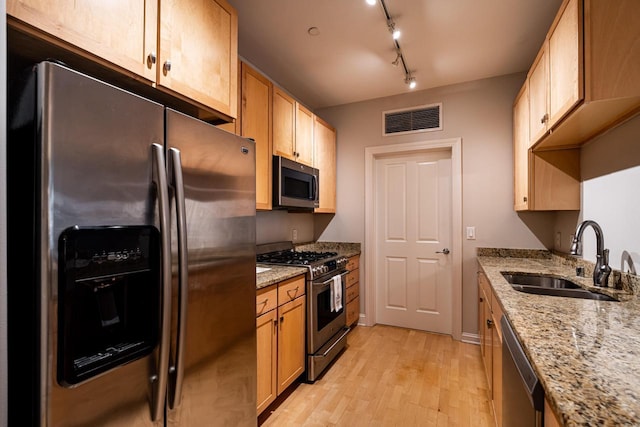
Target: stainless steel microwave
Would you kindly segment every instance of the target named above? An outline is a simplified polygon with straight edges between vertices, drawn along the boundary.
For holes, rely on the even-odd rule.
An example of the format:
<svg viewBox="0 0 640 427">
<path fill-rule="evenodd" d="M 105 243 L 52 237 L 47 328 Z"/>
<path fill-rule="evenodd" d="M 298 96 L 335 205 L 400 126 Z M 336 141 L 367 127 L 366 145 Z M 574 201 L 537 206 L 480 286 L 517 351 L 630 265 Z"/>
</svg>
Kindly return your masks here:
<svg viewBox="0 0 640 427">
<path fill-rule="evenodd" d="M 278 156 L 273 156 L 273 208 L 282 208 L 313 209 L 319 207 L 319 170 L 309 166 Z"/>
</svg>

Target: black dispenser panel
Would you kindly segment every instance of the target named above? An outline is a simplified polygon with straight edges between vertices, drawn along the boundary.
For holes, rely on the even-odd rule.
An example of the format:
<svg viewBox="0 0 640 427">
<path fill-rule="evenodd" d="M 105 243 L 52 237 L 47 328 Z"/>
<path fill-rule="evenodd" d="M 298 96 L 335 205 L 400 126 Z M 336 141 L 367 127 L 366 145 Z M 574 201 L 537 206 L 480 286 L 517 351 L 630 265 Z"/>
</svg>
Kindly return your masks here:
<svg viewBox="0 0 640 427">
<path fill-rule="evenodd" d="M 77 227 L 66 229 L 59 238 L 58 349 L 58 382 L 64 386 L 72 386 L 121 365 L 151 353 L 157 344 L 159 331 L 161 274 L 160 270 L 161 256 L 158 230 L 152 226 L 125 226 Z"/>
</svg>

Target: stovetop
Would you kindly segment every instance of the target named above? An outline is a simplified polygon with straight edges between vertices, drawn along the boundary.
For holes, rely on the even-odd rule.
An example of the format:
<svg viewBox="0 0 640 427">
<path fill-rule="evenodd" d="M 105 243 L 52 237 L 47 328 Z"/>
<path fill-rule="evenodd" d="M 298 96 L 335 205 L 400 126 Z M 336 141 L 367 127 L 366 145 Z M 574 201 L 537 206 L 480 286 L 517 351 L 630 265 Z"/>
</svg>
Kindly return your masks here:
<svg viewBox="0 0 640 427">
<path fill-rule="evenodd" d="M 301 251 L 287 250 L 285 251 L 278 251 L 265 253 L 263 254 L 257 255 L 257 262 L 262 263 L 290 264 L 295 265 L 307 265 L 329 258 L 336 257 L 338 252 L 323 252 Z"/>
<path fill-rule="evenodd" d="M 258 246 L 257 253 L 257 263 L 266 264 L 296 266 L 306 267 L 309 269 L 310 279 L 313 280 L 324 275 L 329 275 L 329 274 L 342 269 L 346 266 L 347 260 L 345 256 L 339 256 L 337 252 L 294 251 L 292 242 L 280 242 L 278 243 Z"/>
</svg>

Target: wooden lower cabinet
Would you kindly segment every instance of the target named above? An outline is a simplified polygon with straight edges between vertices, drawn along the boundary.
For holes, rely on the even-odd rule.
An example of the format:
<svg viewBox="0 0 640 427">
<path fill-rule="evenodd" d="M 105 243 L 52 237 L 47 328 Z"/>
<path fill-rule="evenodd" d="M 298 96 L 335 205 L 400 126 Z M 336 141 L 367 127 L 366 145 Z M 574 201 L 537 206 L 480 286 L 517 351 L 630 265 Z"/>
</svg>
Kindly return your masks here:
<svg viewBox="0 0 640 427">
<path fill-rule="evenodd" d="M 551 407 L 549 401 L 545 397 L 544 404 L 544 424 L 543 422 L 544 427 L 559 427 L 562 425 L 559 420 L 559 419 Z"/>
<path fill-rule="evenodd" d="M 257 379 L 257 411 L 259 415 L 268 405 L 274 401 L 277 396 L 277 380 L 276 376 L 277 372 L 277 310 L 272 310 L 256 318 L 256 324 L 257 346 L 257 370 L 258 374 Z"/>
<path fill-rule="evenodd" d="M 503 311 L 497 299 L 494 294 L 486 276 L 481 272 L 478 273 L 479 311 L 479 325 L 481 352 L 487 377 L 488 385 L 488 397 L 492 401 L 495 420 L 498 427 L 502 426 L 502 332 L 500 324 L 500 319 L 503 315 Z"/>
<path fill-rule="evenodd" d="M 346 291 L 345 303 L 346 311 L 346 326 L 350 326 L 357 322 L 359 318 L 360 307 L 359 292 L 359 255 L 356 255 L 349 258 L 346 268 L 349 272 L 346 277 L 346 281 L 345 285 Z"/>
<path fill-rule="evenodd" d="M 305 369 L 305 296 L 302 296 L 290 302 L 278 307 L 278 361 L 277 365 L 278 377 L 277 391 L 279 395 L 300 376 Z"/>
<path fill-rule="evenodd" d="M 257 370 L 257 411 L 258 415 L 265 409 L 290 385 L 305 371 L 305 347 L 306 297 L 304 293 L 305 287 L 305 276 L 301 275 L 257 291 L 256 302 Z"/>
</svg>

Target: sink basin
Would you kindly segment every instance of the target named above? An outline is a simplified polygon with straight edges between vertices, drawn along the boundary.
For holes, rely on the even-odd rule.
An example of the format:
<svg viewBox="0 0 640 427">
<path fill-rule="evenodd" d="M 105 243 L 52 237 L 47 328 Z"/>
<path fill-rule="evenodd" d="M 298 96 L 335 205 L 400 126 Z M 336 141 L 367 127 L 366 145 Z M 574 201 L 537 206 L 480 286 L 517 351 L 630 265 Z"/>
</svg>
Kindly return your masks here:
<svg viewBox="0 0 640 427">
<path fill-rule="evenodd" d="M 265 272 L 271 270 L 271 268 L 260 267 L 256 266 L 256 272 L 257 274 Z"/>
<path fill-rule="evenodd" d="M 566 279 L 548 275 L 536 275 L 512 273 L 501 273 L 510 284 L 533 286 L 544 288 L 563 289 L 581 289 L 580 286 Z"/>
<path fill-rule="evenodd" d="M 554 296 L 559 296 L 572 298 L 589 299 L 605 301 L 618 301 L 607 295 L 602 294 L 589 291 L 566 279 L 548 275 L 543 275 L 503 272 L 502 274 L 516 291 L 532 294 Z"/>
</svg>

